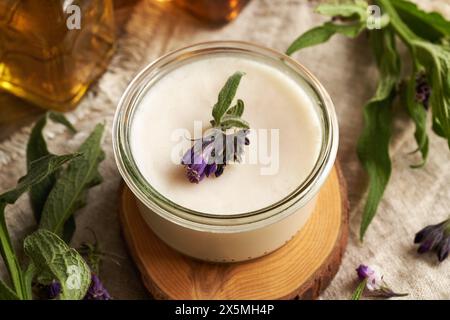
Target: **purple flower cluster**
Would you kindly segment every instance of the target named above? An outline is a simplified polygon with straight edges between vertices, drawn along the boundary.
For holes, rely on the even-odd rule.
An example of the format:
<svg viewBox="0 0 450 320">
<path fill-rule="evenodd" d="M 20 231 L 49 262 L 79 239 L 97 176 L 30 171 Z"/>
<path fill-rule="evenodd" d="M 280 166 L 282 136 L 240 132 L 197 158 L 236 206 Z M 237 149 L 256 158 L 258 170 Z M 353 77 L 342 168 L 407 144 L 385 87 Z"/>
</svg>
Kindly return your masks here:
<svg viewBox="0 0 450 320">
<path fill-rule="evenodd" d="M 450 252 L 450 218 L 440 223 L 435 225 L 430 225 L 424 228 L 415 235 L 414 243 L 419 244 L 418 253 L 422 254 L 426 252 L 433 251 L 437 251 L 438 260 L 441 262 L 445 260 L 448 256 Z"/>
<path fill-rule="evenodd" d="M 109 293 L 102 283 L 99 278 L 96 274 L 92 273 L 91 278 L 91 283 L 89 288 L 84 299 L 85 300 L 110 300 L 111 298 L 110 294 Z"/>
<path fill-rule="evenodd" d="M 51 284 L 48 287 L 48 298 L 51 299 L 56 299 L 59 295 L 61 292 L 61 287 L 60 283 L 55 280 L 53 280 Z"/>
<path fill-rule="evenodd" d="M 111 296 L 107 290 L 103 285 L 99 278 L 96 274 L 92 273 L 91 276 L 91 282 L 88 290 L 83 300 L 110 300 Z M 57 280 L 53 280 L 51 284 L 47 287 L 48 299 L 56 299 L 60 294 L 62 289 L 60 284 Z"/>
<path fill-rule="evenodd" d="M 223 172 L 227 163 L 231 161 L 240 162 L 243 152 L 243 145 L 249 145 L 250 142 L 247 136 L 249 130 L 239 130 L 238 132 L 228 135 L 220 131 L 219 131 L 212 135 L 207 136 L 195 142 L 193 146 L 186 152 L 182 158 L 181 162 L 186 168 L 186 175 L 191 183 L 198 183 L 206 177 L 213 175 L 218 178 Z"/>
<path fill-rule="evenodd" d="M 426 75 L 423 73 L 419 73 L 416 78 L 415 95 L 415 100 L 420 103 L 427 109 L 428 109 L 429 105 L 429 98 L 431 94 L 431 89 L 427 81 Z"/>
</svg>

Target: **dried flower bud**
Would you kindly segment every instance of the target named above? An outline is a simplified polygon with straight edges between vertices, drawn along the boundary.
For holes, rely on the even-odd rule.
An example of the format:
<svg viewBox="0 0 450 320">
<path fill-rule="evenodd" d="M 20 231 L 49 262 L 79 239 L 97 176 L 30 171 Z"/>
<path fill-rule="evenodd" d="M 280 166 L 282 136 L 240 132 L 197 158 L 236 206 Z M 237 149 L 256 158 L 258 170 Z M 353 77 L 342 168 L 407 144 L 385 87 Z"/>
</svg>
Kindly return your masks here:
<svg viewBox="0 0 450 320">
<path fill-rule="evenodd" d="M 427 110 L 429 106 L 429 98 L 431 94 L 431 89 L 427 81 L 426 75 L 423 73 L 419 73 L 416 78 L 416 83 L 415 90 L 416 94 L 415 98 L 417 102 L 421 103 Z"/>
<path fill-rule="evenodd" d="M 208 136 L 195 142 L 193 146 L 182 156 L 181 164 L 185 165 L 187 178 L 193 183 L 199 183 L 204 177 L 208 177 L 213 174 L 218 178 L 223 172 L 226 164 L 231 161 L 240 162 L 244 151 L 244 145 L 249 145 L 250 141 L 247 137 L 249 130 L 240 130 L 232 134 L 226 134 L 218 131 L 215 135 Z"/>
<path fill-rule="evenodd" d="M 419 244 L 418 253 L 422 254 L 426 252 L 433 251 L 437 251 L 438 260 L 441 262 L 447 258 L 449 254 L 450 250 L 450 218 L 440 223 L 435 225 L 430 225 L 424 228 L 418 232 L 415 236 L 414 243 Z"/>
<path fill-rule="evenodd" d="M 361 282 L 364 281 L 366 282 L 366 289 L 363 294 L 368 297 L 382 298 L 386 299 L 394 297 L 400 297 L 408 295 L 404 293 L 397 293 L 390 289 L 384 281 L 382 276 L 369 266 L 361 264 L 356 270 L 358 277 Z M 359 298 L 361 294 L 359 294 L 358 297 Z"/>
</svg>

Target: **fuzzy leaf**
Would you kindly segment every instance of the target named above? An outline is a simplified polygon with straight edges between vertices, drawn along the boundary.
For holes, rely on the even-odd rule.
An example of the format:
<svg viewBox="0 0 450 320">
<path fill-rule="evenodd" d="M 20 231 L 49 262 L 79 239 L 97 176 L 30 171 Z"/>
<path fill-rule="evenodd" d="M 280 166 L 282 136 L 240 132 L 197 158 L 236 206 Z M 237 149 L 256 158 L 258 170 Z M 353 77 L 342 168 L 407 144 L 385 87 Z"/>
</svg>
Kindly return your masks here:
<svg viewBox="0 0 450 320">
<path fill-rule="evenodd" d="M 221 126 L 223 130 L 228 129 L 233 127 L 240 128 L 249 129 L 249 125 L 248 122 L 239 117 L 232 115 L 226 115 L 222 117 Z"/>
<path fill-rule="evenodd" d="M 229 77 L 226 83 L 219 93 L 217 102 L 214 106 L 212 112 L 213 119 L 216 124 L 220 124 L 222 118 L 225 114 L 230 106 L 236 94 L 239 84 L 244 73 L 237 71 L 233 75 Z"/>
<path fill-rule="evenodd" d="M 48 116 L 51 120 L 64 126 L 68 129 L 73 133 L 76 133 L 77 131 L 75 127 L 72 124 L 64 115 L 65 114 L 54 112 L 48 112 Z"/>
<path fill-rule="evenodd" d="M 368 103 L 364 109 L 364 127 L 358 142 L 357 151 L 361 162 L 369 175 L 369 182 L 367 199 L 364 209 L 360 230 L 360 238 L 363 239 L 365 233 L 375 214 L 388 182 L 391 172 L 391 163 L 389 153 L 389 144 L 391 136 L 392 110 L 392 103 L 395 96 L 396 87 L 400 79 L 400 59 L 395 46 L 395 40 L 393 31 L 390 27 L 371 33 L 371 41 L 380 71 L 380 78 L 375 96 Z"/>
<path fill-rule="evenodd" d="M 357 20 L 364 21 L 367 17 L 367 12 L 368 4 L 366 1 L 358 0 L 357 1 L 345 3 L 327 3 L 321 4 L 317 7 L 315 11 L 320 14 L 333 17 L 337 16 L 350 18 L 351 17 L 355 17 L 359 19 Z"/>
<path fill-rule="evenodd" d="M 322 26 L 316 27 L 307 31 L 297 38 L 289 47 L 286 52 L 287 55 L 291 55 L 295 52 L 305 48 L 309 47 L 323 43 L 327 41 L 334 35 L 338 33 L 344 35 L 348 37 L 353 38 L 360 34 L 365 28 L 365 23 L 359 21 L 352 24 L 337 24 L 330 22 L 325 22 Z"/>
<path fill-rule="evenodd" d="M 15 189 L 6 192 L 0 195 L 0 252 L 6 265 L 14 287 L 15 292 L 19 298 L 25 298 L 26 292 L 23 292 L 23 275 L 7 229 L 4 210 L 7 204 L 13 204 L 21 195 L 27 191 L 34 185 L 39 183 L 60 168 L 65 163 L 79 156 L 79 154 L 73 154 L 69 155 L 61 155 L 63 156 L 48 155 L 30 163 L 30 169 L 28 173 L 19 180 Z"/>
<path fill-rule="evenodd" d="M 41 229 L 27 237 L 24 241 L 24 250 L 26 254 L 32 261 L 36 269 L 37 274 L 41 273 L 50 274 L 61 284 L 62 291 L 59 297 L 63 300 L 79 300 L 84 297 L 89 287 L 91 280 L 91 275 L 89 267 L 81 256 L 76 250 L 71 248 L 60 238 L 55 234 L 47 230 Z"/>
<path fill-rule="evenodd" d="M 430 103 L 432 110 L 433 130 L 439 135 L 446 138 L 450 149 L 450 54 L 450 46 L 440 45 L 428 42 L 418 36 L 403 22 L 390 1 L 386 0 L 378 0 L 384 10 L 390 17 L 391 25 L 408 47 L 413 57 L 414 64 L 419 65 L 424 67 L 426 71 L 431 90 Z"/>
<path fill-rule="evenodd" d="M 236 105 L 235 105 L 228 110 L 226 114 L 228 115 L 232 115 L 237 117 L 241 117 L 243 114 L 245 106 L 244 107 L 244 102 L 240 99 L 238 99 Z"/>
<path fill-rule="evenodd" d="M 415 124 L 415 131 L 414 135 L 418 146 L 416 151 L 420 151 L 423 159 L 421 163 L 413 166 L 414 168 L 423 166 L 425 163 L 428 155 L 429 147 L 429 137 L 428 139 L 426 124 L 427 126 L 427 112 L 424 106 L 420 103 L 415 100 L 415 95 L 416 78 L 414 74 L 409 80 L 406 86 L 405 92 L 402 98 L 404 105 L 406 105 L 409 115 Z"/>
<path fill-rule="evenodd" d="M 450 21 L 448 21 L 440 14 L 436 12 L 426 12 L 418 8 L 417 5 L 409 1 L 401 0 L 392 0 L 391 2 L 401 18 L 415 34 L 424 39 L 426 39 L 432 42 L 439 42 L 446 38 L 450 38 Z"/>
<path fill-rule="evenodd" d="M 49 175 L 53 173 L 66 163 L 72 160 L 83 157 L 81 153 L 74 153 L 76 154 L 55 155 L 51 155 L 45 156 L 34 161 L 30 163 L 30 169 L 26 175 L 19 179 L 18 183 L 15 188 L 0 195 L 0 201 L 8 204 L 12 204 L 25 192 L 32 186 L 39 183 Z"/>
<path fill-rule="evenodd" d="M 50 155 L 43 134 L 43 130 L 47 122 L 48 118 L 67 127 L 72 132 L 76 132 L 75 128 L 72 125 L 65 117 L 64 115 L 53 112 L 49 112 L 36 122 L 36 123 L 32 130 L 28 141 L 26 154 L 27 158 L 27 166 L 29 170 L 31 162 L 45 156 Z M 44 179 L 39 183 L 34 185 L 30 188 L 30 198 L 31 204 L 37 223 L 39 223 L 42 210 L 48 195 L 50 192 L 56 180 L 59 170 Z"/>
<path fill-rule="evenodd" d="M 13 290 L 6 285 L 1 279 L 0 281 L 0 300 L 19 300 L 19 297 L 15 294 Z"/>
<path fill-rule="evenodd" d="M 71 162 L 69 166 L 63 171 L 55 184 L 48 197 L 43 210 L 41 220 L 40 227 L 51 231 L 62 237 L 64 227 L 67 220 L 71 217 L 74 212 L 85 204 L 85 200 L 88 189 L 100 183 L 102 179 L 98 171 L 99 164 L 104 158 L 104 154 L 100 144 L 104 129 L 104 125 L 98 124 L 91 134 L 80 147 L 79 151 L 83 156 Z"/>
</svg>

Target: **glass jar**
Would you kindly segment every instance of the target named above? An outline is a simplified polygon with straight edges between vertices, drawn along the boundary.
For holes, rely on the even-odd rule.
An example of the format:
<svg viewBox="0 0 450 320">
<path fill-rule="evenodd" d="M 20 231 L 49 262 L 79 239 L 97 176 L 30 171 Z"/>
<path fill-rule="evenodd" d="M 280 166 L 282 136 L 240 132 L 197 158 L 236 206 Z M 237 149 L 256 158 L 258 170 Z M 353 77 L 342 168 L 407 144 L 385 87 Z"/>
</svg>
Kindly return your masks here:
<svg viewBox="0 0 450 320">
<path fill-rule="evenodd" d="M 208 261 L 227 262 L 247 260 L 267 254 L 282 246 L 301 229 L 314 209 L 317 195 L 334 164 L 338 145 L 338 126 L 333 104 L 328 94 L 316 78 L 300 64 L 284 54 L 246 42 L 230 42 L 220 41 L 199 44 L 170 53 L 152 63 L 139 73 L 130 84 L 120 100 L 113 124 L 113 147 L 118 168 L 124 180 L 135 196 L 142 216 L 157 236 L 173 248 L 189 256 Z M 294 78 L 313 101 L 322 132 L 322 138 L 319 155 L 313 169 L 309 174 L 305 181 L 299 181 L 296 189 L 283 199 L 265 208 L 241 214 L 221 216 L 198 212 L 189 209 L 172 202 L 163 196 L 146 181 L 137 167 L 130 149 L 130 128 L 134 113 L 145 92 L 167 73 L 181 65 L 200 58 L 226 54 L 238 55 L 269 63 Z"/>
<path fill-rule="evenodd" d="M 113 53 L 115 36 L 112 0 L 5 0 L 0 2 L 0 88 L 44 108 L 60 111 L 66 111 L 74 108 L 86 91 L 91 83 L 104 72 Z"/>
</svg>

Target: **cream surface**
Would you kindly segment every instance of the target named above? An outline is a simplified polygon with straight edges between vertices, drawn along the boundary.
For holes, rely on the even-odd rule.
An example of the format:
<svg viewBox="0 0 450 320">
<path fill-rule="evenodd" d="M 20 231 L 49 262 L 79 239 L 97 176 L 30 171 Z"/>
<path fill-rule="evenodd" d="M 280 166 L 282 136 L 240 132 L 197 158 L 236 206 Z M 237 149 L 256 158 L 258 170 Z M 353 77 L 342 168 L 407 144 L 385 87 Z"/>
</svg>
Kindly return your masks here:
<svg viewBox="0 0 450 320">
<path fill-rule="evenodd" d="M 261 209 L 283 199 L 297 188 L 306 178 L 312 170 L 319 155 L 322 138 L 321 127 L 315 104 L 300 84 L 275 66 L 240 56 L 207 57 L 187 63 L 166 74 L 146 92 L 135 112 L 131 123 L 130 138 L 131 151 L 135 162 L 144 177 L 160 194 L 181 206 L 204 213 L 219 215 L 237 214 Z M 185 175 L 185 168 L 178 163 L 184 151 L 190 148 L 191 142 L 187 139 L 194 137 L 194 121 L 201 121 L 205 130 L 209 127 L 212 107 L 216 102 L 218 93 L 229 76 L 238 70 L 245 72 L 236 95 L 245 102 L 245 111 L 242 117 L 249 122 L 252 130 L 250 146 L 246 147 L 244 163 L 227 165 L 223 174 L 219 177 L 206 178 L 198 184 L 190 183 Z M 250 154 L 258 154 L 257 150 L 268 155 L 249 161 Z M 274 136 L 271 142 L 271 130 L 278 130 L 278 137 Z M 278 142 L 278 155 L 274 154 L 277 149 L 273 144 Z M 264 130 L 267 130 L 268 141 L 264 137 Z M 269 174 L 261 174 L 265 171 L 274 171 Z M 179 132 L 185 132 L 181 138 Z M 278 157 L 278 166 L 274 164 Z"/>
</svg>

